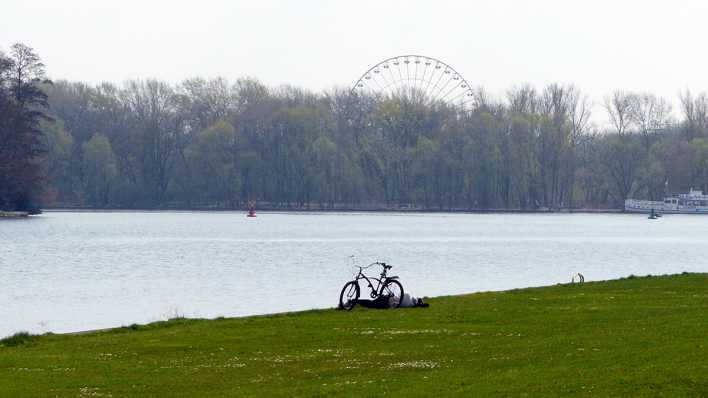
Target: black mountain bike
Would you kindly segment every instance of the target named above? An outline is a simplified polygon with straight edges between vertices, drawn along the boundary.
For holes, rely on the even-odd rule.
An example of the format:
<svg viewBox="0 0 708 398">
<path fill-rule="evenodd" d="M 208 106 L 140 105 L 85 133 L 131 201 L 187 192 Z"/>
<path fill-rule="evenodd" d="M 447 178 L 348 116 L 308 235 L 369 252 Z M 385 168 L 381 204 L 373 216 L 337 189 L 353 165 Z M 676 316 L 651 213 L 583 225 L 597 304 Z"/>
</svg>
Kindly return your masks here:
<svg viewBox="0 0 708 398">
<path fill-rule="evenodd" d="M 373 299 L 388 297 L 390 309 L 400 307 L 404 292 L 402 284 L 397 280 L 399 276 L 387 276 L 387 271 L 393 267 L 382 262 L 375 262 L 363 267 L 358 267 L 359 271 L 353 280 L 346 283 L 343 288 L 340 294 L 339 305 L 339 309 L 350 310 L 355 306 L 360 296 L 360 280 L 364 280 L 370 290 L 370 297 Z M 366 276 L 362 271 L 375 265 L 379 265 L 383 268 L 379 278 Z"/>
</svg>

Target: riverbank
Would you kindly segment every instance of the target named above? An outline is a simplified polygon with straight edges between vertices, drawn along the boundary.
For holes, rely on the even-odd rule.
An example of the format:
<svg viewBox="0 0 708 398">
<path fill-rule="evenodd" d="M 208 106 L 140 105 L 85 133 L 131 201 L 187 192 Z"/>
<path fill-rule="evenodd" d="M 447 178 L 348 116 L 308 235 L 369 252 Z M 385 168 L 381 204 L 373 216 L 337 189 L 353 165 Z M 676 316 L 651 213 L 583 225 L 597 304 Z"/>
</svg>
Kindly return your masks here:
<svg viewBox="0 0 708 398">
<path fill-rule="evenodd" d="M 183 319 L 75 335 L 20 336 L 0 348 L 0 396 L 141 396 L 205 397 L 226 396 L 377 396 L 385 393 L 406 396 L 563 396 L 582 395 L 613 396 L 701 396 L 708 393 L 708 344 L 705 339 L 705 326 L 708 322 L 708 274 L 686 274 L 670 276 L 633 278 L 608 281 L 434 298 L 429 300 L 431 307 L 380 311 L 357 308 L 350 312 L 321 310 L 256 317 L 207 320 Z"/>
<path fill-rule="evenodd" d="M 536 209 L 532 210 L 524 209 L 422 209 L 400 208 L 304 208 L 271 207 L 258 207 L 255 212 L 284 213 L 299 213 L 303 214 L 314 213 L 408 213 L 412 214 L 421 213 L 477 214 L 623 214 L 624 210 L 618 209 L 558 209 L 554 210 L 544 209 Z M 207 208 L 203 207 L 185 208 L 136 208 L 132 209 L 118 208 L 92 208 L 70 207 L 44 207 L 42 212 L 169 212 L 248 212 L 248 208 Z"/>
</svg>

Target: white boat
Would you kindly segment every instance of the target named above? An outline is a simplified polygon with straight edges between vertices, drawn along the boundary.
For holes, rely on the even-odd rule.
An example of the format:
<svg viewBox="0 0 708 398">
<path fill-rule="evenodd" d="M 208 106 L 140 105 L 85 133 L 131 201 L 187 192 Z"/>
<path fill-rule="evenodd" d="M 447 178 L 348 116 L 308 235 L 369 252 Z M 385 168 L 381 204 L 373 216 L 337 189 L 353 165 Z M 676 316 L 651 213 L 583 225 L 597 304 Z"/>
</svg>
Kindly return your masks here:
<svg viewBox="0 0 708 398">
<path fill-rule="evenodd" d="M 708 195 L 703 194 L 701 190 L 695 190 L 691 188 L 689 192 L 685 194 L 680 194 L 675 196 L 667 197 L 662 201 L 656 201 L 629 199 L 625 199 L 625 212 L 650 213 L 653 211 L 660 214 L 708 214 Z"/>
</svg>

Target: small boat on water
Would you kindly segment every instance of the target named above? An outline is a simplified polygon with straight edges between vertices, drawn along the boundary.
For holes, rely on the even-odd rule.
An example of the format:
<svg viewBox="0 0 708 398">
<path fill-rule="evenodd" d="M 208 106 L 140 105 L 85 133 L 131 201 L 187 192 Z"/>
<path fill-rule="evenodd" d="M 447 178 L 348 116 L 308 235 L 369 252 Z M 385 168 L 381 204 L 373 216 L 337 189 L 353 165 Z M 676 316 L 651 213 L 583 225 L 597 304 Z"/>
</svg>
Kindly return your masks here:
<svg viewBox="0 0 708 398">
<path fill-rule="evenodd" d="M 701 190 L 694 190 L 692 187 L 688 193 L 667 197 L 662 201 L 655 201 L 631 199 L 625 199 L 625 212 L 645 213 L 652 214 L 658 217 L 662 214 L 708 214 L 708 195 L 704 194 Z"/>
<path fill-rule="evenodd" d="M 29 216 L 29 212 L 8 211 L 4 211 L 0 210 L 0 218 L 26 218 Z"/>
<path fill-rule="evenodd" d="M 252 201 L 250 202 L 249 203 L 249 210 L 247 214 L 247 217 L 256 217 L 255 207 L 255 203 L 256 202 Z"/>
</svg>

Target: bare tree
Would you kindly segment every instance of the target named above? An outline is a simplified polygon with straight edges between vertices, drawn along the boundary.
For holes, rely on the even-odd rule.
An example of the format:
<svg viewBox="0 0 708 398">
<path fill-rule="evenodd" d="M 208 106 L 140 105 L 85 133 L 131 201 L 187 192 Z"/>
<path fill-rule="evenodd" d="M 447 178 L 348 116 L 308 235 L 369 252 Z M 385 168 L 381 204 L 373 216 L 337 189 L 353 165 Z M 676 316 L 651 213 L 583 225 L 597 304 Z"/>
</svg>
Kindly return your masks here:
<svg viewBox="0 0 708 398">
<path fill-rule="evenodd" d="M 672 107 L 666 100 L 649 93 L 642 93 L 632 96 L 634 103 L 631 108 L 630 119 L 636 128 L 642 136 L 645 147 L 648 151 L 651 140 L 651 136 L 661 129 L 666 128 L 670 120 Z"/>
<path fill-rule="evenodd" d="M 706 127 L 708 127 L 708 97 L 705 92 L 699 94 L 698 96 L 694 97 L 689 89 L 684 92 L 685 93 L 679 94 L 682 110 L 685 120 L 685 128 L 687 136 L 690 139 L 702 134 L 706 131 Z"/>
<path fill-rule="evenodd" d="M 484 88 L 481 86 L 473 90 L 472 101 L 472 108 L 476 111 L 481 112 L 485 112 L 489 113 L 493 115 L 500 115 L 504 112 L 505 108 L 503 104 L 487 92 Z"/>
<path fill-rule="evenodd" d="M 507 93 L 508 110 L 513 113 L 521 113 L 528 114 L 535 113 L 537 110 L 539 102 L 538 95 L 535 89 L 530 84 L 525 84 L 521 86 L 511 88 Z"/>
<path fill-rule="evenodd" d="M 42 81 L 45 76 L 45 68 L 40 58 L 31 47 L 20 43 L 16 43 L 11 48 L 11 53 L 13 60 L 13 69 L 12 78 L 14 81 L 15 100 L 23 106 L 26 100 L 24 93 L 27 90 L 35 90 L 34 86 Z"/>
<path fill-rule="evenodd" d="M 582 136 L 586 134 L 590 126 L 591 111 L 593 106 L 587 94 L 584 94 L 574 86 L 570 86 L 570 90 L 568 91 L 569 113 L 569 120 L 571 127 L 571 140 L 573 147 Z"/>
<path fill-rule="evenodd" d="M 633 110 L 636 102 L 634 94 L 618 90 L 614 92 L 610 97 L 606 97 L 604 105 L 610 119 L 610 121 L 618 134 L 623 135 L 629 132 L 628 129 L 631 127 Z"/>
<path fill-rule="evenodd" d="M 139 157 L 140 161 L 143 188 L 146 192 L 150 192 L 150 202 L 159 203 L 163 200 L 169 184 L 177 146 L 177 140 L 183 128 L 183 119 L 177 110 L 177 98 L 172 87 L 163 82 L 152 80 L 145 81 L 132 81 L 127 83 L 126 87 L 122 92 L 122 99 L 127 104 L 127 108 L 134 114 L 135 131 L 142 150 Z"/>
<path fill-rule="evenodd" d="M 576 89 L 571 85 L 554 84 L 547 85 L 540 96 L 539 109 L 540 114 L 547 120 L 545 127 L 540 130 L 541 134 L 539 138 L 540 148 L 540 169 L 542 189 L 544 193 L 544 202 L 551 207 L 564 206 L 568 193 L 567 179 L 562 169 L 572 157 L 570 142 L 569 115 Z"/>
<path fill-rule="evenodd" d="M 225 78 L 217 78 L 208 80 L 200 78 L 192 78 L 184 81 L 178 86 L 177 91 L 180 101 L 180 108 L 187 113 L 186 118 L 190 128 L 197 131 L 206 129 L 227 116 L 230 111 L 234 110 L 236 101 L 236 95 Z"/>
<path fill-rule="evenodd" d="M 574 204 L 574 197 L 576 181 L 576 174 L 578 167 L 578 159 L 576 149 L 585 135 L 587 135 L 590 128 L 590 121 L 592 104 L 587 95 L 582 93 L 579 89 L 574 86 L 570 86 L 568 90 L 568 98 L 569 110 L 568 121 L 570 125 L 570 132 L 568 149 L 565 152 L 565 157 L 564 162 L 566 194 L 568 207 L 572 208 Z"/>
</svg>

